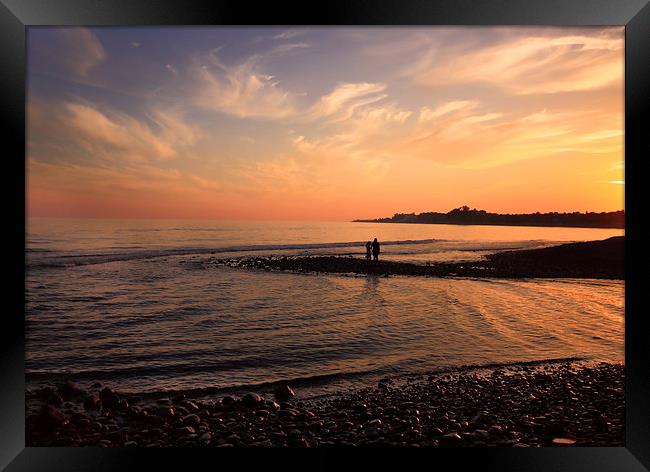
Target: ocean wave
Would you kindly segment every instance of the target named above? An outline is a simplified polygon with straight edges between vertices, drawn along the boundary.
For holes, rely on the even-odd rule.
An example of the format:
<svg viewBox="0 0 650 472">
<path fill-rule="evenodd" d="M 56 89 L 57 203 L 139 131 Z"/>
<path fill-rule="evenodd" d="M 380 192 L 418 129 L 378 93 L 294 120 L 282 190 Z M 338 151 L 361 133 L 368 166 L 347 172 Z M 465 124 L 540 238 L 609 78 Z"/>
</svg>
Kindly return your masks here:
<svg viewBox="0 0 650 472">
<path fill-rule="evenodd" d="M 365 249 L 365 241 L 354 241 L 352 242 L 341 242 L 298 244 L 252 245 L 227 246 L 223 247 L 201 247 L 169 248 L 137 251 L 76 254 L 68 254 L 48 257 L 34 258 L 27 263 L 29 268 L 40 268 L 72 267 L 81 265 L 98 264 L 112 262 L 183 255 L 218 254 L 238 252 L 249 252 L 327 249 L 354 247 L 359 247 L 360 251 Z M 422 240 L 411 240 L 383 241 L 382 246 L 429 244 L 445 240 L 424 239 Z"/>
<path fill-rule="evenodd" d="M 161 373 L 158 368 L 146 368 L 136 373 L 137 368 L 117 369 L 104 371 L 98 370 L 79 372 L 26 372 L 26 379 L 29 383 L 36 384 L 40 382 L 55 383 L 70 379 L 77 381 L 96 382 L 94 381 L 115 382 L 115 390 L 152 396 L 166 396 L 182 393 L 192 396 L 212 395 L 252 391 L 263 393 L 271 392 L 278 386 L 287 384 L 297 389 L 323 387 L 335 382 L 348 382 L 357 381 L 366 386 L 375 386 L 377 382 L 386 380 L 397 381 L 421 376 L 436 375 L 513 367 L 531 367 L 540 365 L 590 361 L 584 357 L 562 357 L 556 358 L 481 364 L 447 365 L 436 368 L 409 370 L 399 370 L 394 367 L 388 366 L 365 370 L 312 375 L 222 386 L 204 386 L 192 388 L 178 388 L 158 389 L 154 388 L 134 391 L 129 388 L 129 376 L 124 377 L 125 371 L 134 376 L 141 378 Z M 202 368 L 198 366 L 194 366 L 194 370 Z M 169 367 L 163 369 L 167 372 Z"/>
<path fill-rule="evenodd" d="M 140 246 L 111 247 L 104 250 L 96 249 L 92 252 L 78 253 L 62 253 L 54 251 L 28 250 L 29 254 L 27 264 L 28 269 L 45 268 L 63 268 L 123 261 L 149 259 L 173 256 L 202 255 L 223 255 L 237 253 L 253 253 L 257 255 L 273 255 L 279 251 L 302 251 L 302 254 L 319 250 L 329 251 L 340 250 L 335 253 L 352 255 L 365 253 L 365 241 L 348 241 L 346 242 L 301 243 L 249 245 L 251 244 L 212 247 L 206 246 L 194 246 L 145 249 Z M 473 253 L 491 252 L 537 248 L 559 244 L 559 242 L 537 240 L 517 241 L 448 240 L 444 239 L 406 239 L 406 240 L 381 241 L 383 247 L 392 247 L 391 251 L 385 251 L 384 254 L 394 256 L 444 252 Z M 340 249 L 355 248 L 354 252 L 341 253 Z"/>
</svg>

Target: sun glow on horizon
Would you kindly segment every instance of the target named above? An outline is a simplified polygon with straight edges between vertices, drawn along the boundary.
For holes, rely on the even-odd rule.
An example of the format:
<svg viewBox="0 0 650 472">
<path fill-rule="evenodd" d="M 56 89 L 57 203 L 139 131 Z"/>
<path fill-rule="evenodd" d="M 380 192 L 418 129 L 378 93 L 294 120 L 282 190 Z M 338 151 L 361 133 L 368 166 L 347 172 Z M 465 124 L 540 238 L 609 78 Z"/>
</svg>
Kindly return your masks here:
<svg viewBox="0 0 650 472">
<path fill-rule="evenodd" d="M 623 103 L 624 31 L 622 27 L 545 28 L 535 27 L 322 28 L 38 28 L 28 28 L 27 215 L 68 217 L 341 220 L 384 217 L 398 213 L 445 212 L 462 205 L 503 213 L 610 211 L 624 209 Z"/>
</svg>

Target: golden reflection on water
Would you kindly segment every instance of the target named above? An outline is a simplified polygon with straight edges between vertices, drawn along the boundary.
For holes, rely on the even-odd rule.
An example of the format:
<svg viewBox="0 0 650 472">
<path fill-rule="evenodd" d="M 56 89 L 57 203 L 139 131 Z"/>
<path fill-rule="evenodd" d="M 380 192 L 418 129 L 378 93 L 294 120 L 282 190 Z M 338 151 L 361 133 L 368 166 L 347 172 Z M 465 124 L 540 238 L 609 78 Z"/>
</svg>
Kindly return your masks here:
<svg viewBox="0 0 650 472">
<path fill-rule="evenodd" d="M 590 280 L 491 280 L 403 277 L 358 277 L 256 272 L 197 264 L 209 254 L 144 258 L 66 268 L 38 268 L 27 271 L 26 349 L 27 369 L 32 379 L 55 373 L 86 379 L 107 379 L 132 390 L 254 384 L 276 380 L 359 373 L 383 375 L 455 366 L 572 357 L 624 361 L 624 281 Z M 337 223 L 100 220 L 90 221 L 30 219 L 27 236 L 35 257 L 75 253 L 81 261 L 85 255 L 108 251 L 137 252 L 142 248 L 231 247 L 237 245 L 270 245 L 261 253 L 362 253 L 363 246 L 286 249 L 271 248 L 275 244 L 307 244 L 329 242 L 363 241 L 373 237 L 405 243 L 382 246 L 382 258 L 415 261 L 472 259 L 497 250 L 532 247 L 563 241 L 592 240 L 623 234 L 621 230 L 565 228 Z"/>
<path fill-rule="evenodd" d="M 249 384 L 285 379 L 359 372 L 404 372 L 458 365 L 475 365 L 570 357 L 582 357 L 612 361 L 623 361 L 624 319 L 624 281 L 591 280 L 487 280 L 398 277 L 357 277 L 263 273 L 220 268 L 192 269 L 171 258 L 165 262 L 155 260 L 106 264 L 101 272 L 90 266 L 69 271 L 66 278 L 53 275 L 30 281 L 27 316 L 27 363 L 29 372 L 84 372 L 88 378 L 112 374 L 132 388 L 151 388 L 152 384 L 169 388 Z"/>
</svg>

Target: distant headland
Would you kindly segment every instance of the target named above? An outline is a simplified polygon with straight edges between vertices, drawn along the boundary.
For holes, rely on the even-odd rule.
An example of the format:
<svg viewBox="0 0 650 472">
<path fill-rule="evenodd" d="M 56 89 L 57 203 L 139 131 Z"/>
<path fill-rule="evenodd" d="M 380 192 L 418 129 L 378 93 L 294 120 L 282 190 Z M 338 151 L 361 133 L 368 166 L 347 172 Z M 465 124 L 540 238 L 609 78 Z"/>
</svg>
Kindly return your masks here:
<svg viewBox="0 0 650 472">
<path fill-rule="evenodd" d="M 534 226 L 557 227 L 615 228 L 625 228 L 625 217 L 624 210 L 609 212 L 582 212 L 562 213 L 554 212 L 548 213 L 508 214 L 490 213 L 484 210 L 471 209 L 467 206 L 463 206 L 444 213 L 435 212 L 413 213 L 396 213 L 391 217 L 375 219 L 356 219 L 352 222 L 401 223 L 437 224 L 472 225 Z"/>
</svg>

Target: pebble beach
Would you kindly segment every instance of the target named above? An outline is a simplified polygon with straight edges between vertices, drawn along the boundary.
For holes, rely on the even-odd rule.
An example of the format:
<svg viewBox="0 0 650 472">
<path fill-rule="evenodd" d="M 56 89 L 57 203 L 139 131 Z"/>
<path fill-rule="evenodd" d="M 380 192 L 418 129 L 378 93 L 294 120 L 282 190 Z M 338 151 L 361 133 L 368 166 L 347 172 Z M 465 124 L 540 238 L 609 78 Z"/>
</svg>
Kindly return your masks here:
<svg viewBox="0 0 650 472">
<path fill-rule="evenodd" d="M 480 260 L 450 263 L 437 263 L 417 264 L 384 260 L 372 261 L 350 256 L 268 256 L 240 257 L 228 259 L 209 257 L 200 262 L 205 267 L 211 265 L 223 265 L 235 268 L 302 273 L 356 274 L 384 276 L 398 275 L 409 276 L 443 277 L 508 278 L 581 278 L 604 279 L 624 279 L 624 237 L 613 237 L 605 240 L 564 244 L 546 248 L 529 250 L 507 251 L 491 254 Z"/>
<path fill-rule="evenodd" d="M 27 446 L 174 447 L 332 447 L 349 446 L 372 447 L 460 447 L 483 446 L 516 447 L 624 446 L 624 366 L 620 363 L 556 362 L 544 362 L 477 369 L 466 369 L 407 378 L 383 378 L 376 385 L 302 401 L 300 393 L 287 384 L 268 392 L 248 392 L 224 396 L 195 397 L 179 391 L 153 397 L 146 394 L 120 393 L 119 386 L 95 384 L 87 391 L 68 381 L 55 385 L 46 385 L 26 392 Z"/>
</svg>

